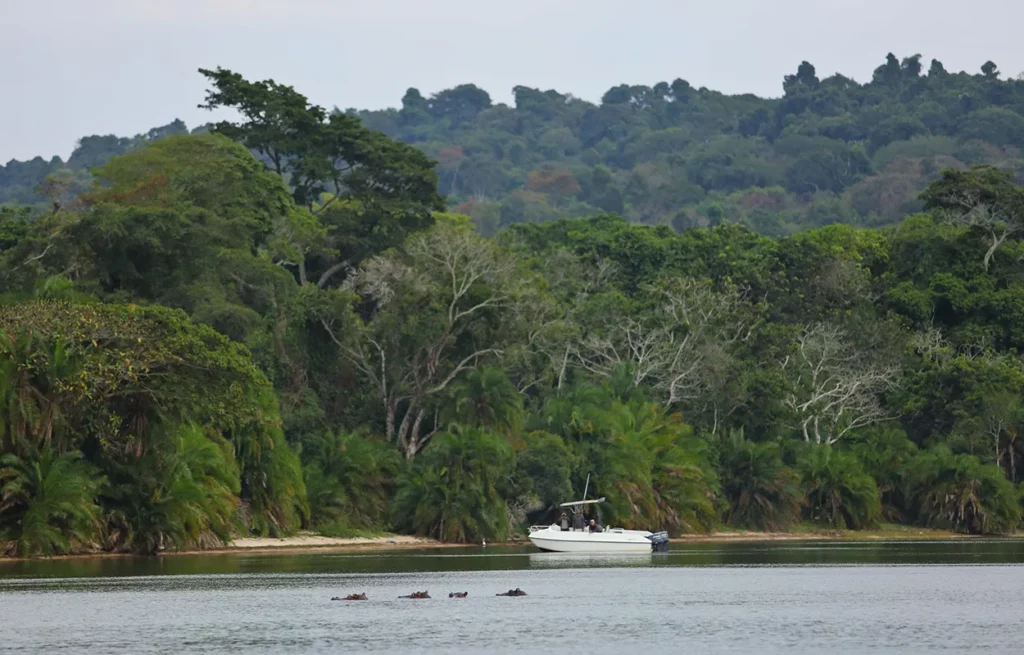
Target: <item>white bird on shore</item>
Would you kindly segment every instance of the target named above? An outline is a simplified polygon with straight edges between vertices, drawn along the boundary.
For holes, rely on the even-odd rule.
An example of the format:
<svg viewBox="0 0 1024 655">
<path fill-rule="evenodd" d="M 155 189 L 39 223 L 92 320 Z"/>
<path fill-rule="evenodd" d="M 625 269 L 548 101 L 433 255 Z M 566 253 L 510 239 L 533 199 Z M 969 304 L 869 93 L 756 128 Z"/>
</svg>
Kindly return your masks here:
<svg viewBox="0 0 1024 655">
<path fill-rule="evenodd" d="M 486 540 L 484 537 L 482 540 L 482 547 L 486 547 Z"/>
</svg>

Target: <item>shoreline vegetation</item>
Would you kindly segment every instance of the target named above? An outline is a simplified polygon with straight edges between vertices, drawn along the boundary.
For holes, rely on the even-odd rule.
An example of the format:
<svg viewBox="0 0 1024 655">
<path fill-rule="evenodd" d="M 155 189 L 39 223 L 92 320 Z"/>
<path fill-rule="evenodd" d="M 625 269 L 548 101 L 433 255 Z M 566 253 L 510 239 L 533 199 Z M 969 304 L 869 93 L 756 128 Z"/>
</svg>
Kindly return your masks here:
<svg viewBox="0 0 1024 655">
<path fill-rule="evenodd" d="M 385 535 L 370 537 L 330 537 L 313 533 L 300 533 L 290 537 L 241 537 L 223 546 L 207 549 L 189 549 L 161 552 L 158 557 L 238 555 L 247 554 L 266 555 L 312 553 L 381 553 L 395 551 L 430 549 L 484 549 L 480 544 L 445 542 L 430 538 L 407 535 Z M 725 529 L 704 534 L 688 534 L 670 538 L 671 544 L 706 543 L 760 543 L 787 541 L 934 541 L 987 539 L 1018 540 L 1024 539 L 1024 534 L 998 536 L 960 533 L 951 531 L 898 525 L 884 525 L 877 529 L 865 530 L 838 530 L 816 526 L 798 526 L 798 530 L 786 532 L 766 532 Z M 48 557 L 12 557 L 0 555 L 0 562 L 149 557 L 133 553 L 114 553 L 97 551 Z M 525 539 L 488 543 L 487 548 L 522 546 L 529 546 L 530 542 Z"/>
<path fill-rule="evenodd" d="M 612 89 L 598 106 L 519 88 L 515 107 L 494 105 L 474 86 L 424 97 L 410 89 L 400 111 L 374 115 L 329 110 L 274 80 L 252 81 L 224 68 L 199 71 L 209 82 L 204 108 L 231 110 L 236 118 L 187 135 L 182 124 L 127 146 L 84 140 L 80 169 L 45 177 L 43 203 L 0 206 L 0 539 L 6 555 L 44 556 L 94 551 L 152 554 L 212 550 L 243 536 L 234 549 L 418 547 L 400 539 L 329 541 L 397 533 L 456 543 L 501 543 L 556 515 L 565 500 L 602 496 L 601 523 L 713 539 L 835 538 L 900 523 L 888 539 L 943 534 L 1013 535 L 1024 522 L 1024 103 L 1024 80 L 1005 80 L 991 61 L 975 76 L 890 56 L 869 83 L 818 77 L 808 62 L 784 80 L 784 98 L 731 97 L 677 83 Z M 0 187 L 18 171 L 10 164 L 0 172 Z"/>
</svg>

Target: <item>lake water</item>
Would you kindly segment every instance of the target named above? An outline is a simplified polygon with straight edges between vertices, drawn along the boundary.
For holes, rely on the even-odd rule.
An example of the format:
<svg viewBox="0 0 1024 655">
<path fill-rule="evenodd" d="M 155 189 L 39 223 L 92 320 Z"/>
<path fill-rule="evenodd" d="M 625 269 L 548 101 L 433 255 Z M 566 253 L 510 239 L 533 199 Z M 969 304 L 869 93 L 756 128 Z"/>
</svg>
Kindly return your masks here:
<svg viewBox="0 0 1024 655">
<path fill-rule="evenodd" d="M 399 551 L 390 553 L 191 556 L 0 563 L 0 653 L 351 653 L 416 652 L 429 653 L 636 652 L 831 653 L 1024 652 L 1024 540 L 975 540 L 942 542 L 795 542 L 674 545 L 670 554 L 609 556 L 561 555 L 506 548 Z M 368 602 L 331 602 L 330 597 L 366 591 Z M 530 595 L 514 599 L 493 594 L 519 586 Z M 427 589 L 431 600 L 400 600 L 397 596 Z M 448 599 L 449 591 L 469 591 L 467 599 Z"/>
</svg>

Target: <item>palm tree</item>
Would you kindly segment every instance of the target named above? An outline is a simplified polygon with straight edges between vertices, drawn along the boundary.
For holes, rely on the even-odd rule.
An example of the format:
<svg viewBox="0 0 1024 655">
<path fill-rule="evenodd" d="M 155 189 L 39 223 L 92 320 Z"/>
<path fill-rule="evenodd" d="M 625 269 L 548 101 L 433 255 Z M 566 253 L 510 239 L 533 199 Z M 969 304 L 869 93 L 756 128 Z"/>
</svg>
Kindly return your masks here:
<svg viewBox="0 0 1024 655">
<path fill-rule="evenodd" d="M 0 445 L 4 450 L 16 452 L 31 452 L 52 447 L 62 450 L 67 448 L 70 434 L 65 406 L 75 381 L 74 373 L 80 368 L 80 359 L 72 354 L 64 342 L 47 343 L 39 335 L 24 331 L 12 336 L 5 332 L 0 334 L 0 435 L 4 438 Z"/>
<path fill-rule="evenodd" d="M 63 454 L 47 449 L 31 457 L 21 458 L 11 454 L 0 457 L 0 539 L 14 541 L 16 551 L 20 556 L 41 555 L 47 556 L 70 552 L 76 545 L 88 543 L 98 538 L 101 532 L 100 508 L 96 505 L 96 497 L 104 483 L 93 467 L 81 459 L 81 454 L 76 452 Z"/>
<path fill-rule="evenodd" d="M 659 512 L 654 491 L 654 470 L 656 463 L 656 455 L 648 446 L 642 426 L 636 426 L 636 417 L 625 407 L 620 405 L 606 415 L 609 421 L 596 427 L 601 433 L 598 438 L 583 444 L 582 449 L 593 473 L 591 492 L 604 497 L 608 500 L 600 509 L 606 513 L 605 521 L 628 528 L 645 528 Z"/>
<path fill-rule="evenodd" d="M 809 446 L 798 460 L 798 468 L 807 500 L 807 508 L 810 520 L 823 522 L 833 527 L 859 529 L 876 525 L 881 515 L 880 494 L 873 478 L 865 473 L 859 460 L 853 455 L 836 450 L 829 446 Z"/>
<path fill-rule="evenodd" d="M 318 523 L 342 522 L 360 527 L 368 527 L 384 524 L 388 503 L 394 488 L 394 481 L 401 467 L 400 452 L 386 442 L 360 433 L 340 432 L 327 435 L 320 445 L 320 452 L 314 453 L 304 470 L 307 493 L 310 502 L 312 519 Z"/>
<path fill-rule="evenodd" d="M 393 509 L 396 526 L 420 534 L 433 536 L 443 541 L 475 542 L 482 538 L 500 540 L 507 536 L 509 525 L 508 510 L 504 499 L 514 468 L 514 457 L 508 442 L 502 437 L 478 428 L 455 426 L 451 431 L 437 435 L 400 479 Z"/>
<path fill-rule="evenodd" d="M 142 459 L 120 469 L 120 483 L 112 492 L 114 544 L 142 553 L 155 553 L 165 549 L 219 544 L 229 540 L 235 523 L 239 501 L 238 470 L 225 444 L 214 443 L 195 425 L 174 425 L 160 427 L 157 437 L 164 442 L 149 449 Z"/>
<path fill-rule="evenodd" d="M 911 464 L 908 476 L 908 494 L 916 506 L 919 520 L 926 525 L 977 534 L 1006 533 L 1013 532 L 1021 520 L 1021 511 L 1017 499 L 1017 491 L 998 465 L 982 464 L 977 457 L 965 454 L 955 455 L 943 444 L 919 455 Z"/>
<path fill-rule="evenodd" d="M 607 497 L 611 520 L 626 527 L 654 528 L 675 531 L 706 531 L 714 521 L 714 476 L 707 463 L 702 445 L 678 414 L 669 414 L 660 405 L 635 399 L 627 403 L 615 403 L 601 415 L 607 423 L 593 427 L 603 435 L 585 446 L 595 470 L 594 491 Z"/>
<path fill-rule="evenodd" d="M 542 431 L 525 434 L 522 440 L 523 446 L 516 459 L 516 483 L 521 494 L 541 506 L 536 509 L 546 511 L 569 499 L 572 494 L 571 476 L 573 467 L 573 455 L 561 436 Z"/>
<path fill-rule="evenodd" d="M 453 508 L 450 499 L 453 491 L 449 486 L 443 472 L 437 468 L 418 465 L 414 465 L 400 478 L 398 487 L 392 506 L 395 526 L 415 534 L 433 536 L 443 541 L 447 541 L 449 537 L 457 537 L 462 531 L 457 527 L 453 530 L 452 521 L 447 521 Z M 436 447 L 436 441 L 430 448 Z"/>
<path fill-rule="evenodd" d="M 902 523 L 907 517 L 909 506 L 905 492 L 905 480 L 909 464 L 918 456 L 918 447 L 910 441 L 902 429 L 888 425 L 880 425 L 862 431 L 855 436 L 851 451 L 863 463 L 865 471 L 870 471 L 878 486 L 881 497 L 883 518 Z"/>
<path fill-rule="evenodd" d="M 731 526 L 750 529 L 773 531 L 786 531 L 799 519 L 803 500 L 799 477 L 794 470 L 783 464 L 779 444 L 771 442 L 757 443 L 745 439 L 742 429 L 731 431 L 728 439 L 723 439 L 720 444 L 720 466 L 722 485 L 722 494 L 729 504 L 725 520 Z"/>
<path fill-rule="evenodd" d="M 540 411 L 532 416 L 528 426 L 532 430 L 543 430 L 563 436 L 567 440 L 579 442 L 592 438 L 609 422 L 609 412 L 616 404 L 615 397 L 600 385 L 581 382 L 571 388 L 547 399 Z"/>
<path fill-rule="evenodd" d="M 454 403 L 454 422 L 469 426 L 516 431 L 521 427 L 523 416 L 522 396 L 503 370 L 493 367 L 489 367 L 472 372 L 453 387 Z"/>
<path fill-rule="evenodd" d="M 309 509 L 301 463 L 297 454 L 288 444 L 280 427 L 260 422 L 255 422 L 241 427 L 232 434 L 234 457 L 241 470 L 241 494 L 252 532 L 262 535 L 274 535 L 287 534 L 309 521 Z M 267 417 L 278 415 L 277 401 L 270 389 L 263 389 L 254 400 L 262 415 Z"/>
</svg>

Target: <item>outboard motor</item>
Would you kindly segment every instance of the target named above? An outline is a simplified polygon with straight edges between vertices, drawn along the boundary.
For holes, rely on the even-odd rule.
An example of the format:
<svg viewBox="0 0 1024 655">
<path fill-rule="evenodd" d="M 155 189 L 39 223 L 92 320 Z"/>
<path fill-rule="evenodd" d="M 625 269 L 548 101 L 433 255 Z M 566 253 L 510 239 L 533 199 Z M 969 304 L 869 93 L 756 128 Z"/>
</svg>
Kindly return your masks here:
<svg viewBox="0 0 1024 655">
<path fill-rule="evenodd" d="M 667 553 L 669 548 L 669 536 L 666 530 L 650 535 L 648 538 L 651 542 L 652 546 L 652 552 L 661 553 Z"/>
</svg>

